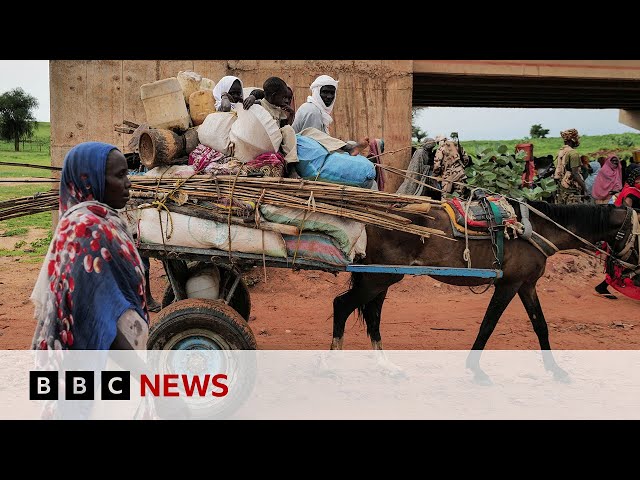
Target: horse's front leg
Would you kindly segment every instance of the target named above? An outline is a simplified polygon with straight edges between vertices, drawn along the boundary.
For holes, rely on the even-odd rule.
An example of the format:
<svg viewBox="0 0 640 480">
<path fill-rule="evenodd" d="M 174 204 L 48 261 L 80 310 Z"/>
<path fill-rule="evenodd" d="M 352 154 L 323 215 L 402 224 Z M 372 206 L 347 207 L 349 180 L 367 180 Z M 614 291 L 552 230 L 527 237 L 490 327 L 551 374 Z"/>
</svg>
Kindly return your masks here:
<svg viewBox="0 0 640 480">
<path fill-rule="evenodd" d="M 370 338 L 372 347 L 375 353 L 376 360 L 379 368 L 385 373 L 394 377 L 406 377 L 403 370 L 389 360 L 382 346 L 380 330 L 381 313 L 383 304 L 385 300 L 388 289 L 386 289 L 363 307 L 363 315 L 367 328 L 367 333 Z"/>
<path fill-rule="evenodd" d="M 518 292 L 520 298 L 526 310 L 535 332 L 538 338 L 542 353 L 545 369 L 553 373 L 554 379 L 566 383 L 570 382 L 569 374 L 564 370 L 558 366 L 552 353 L 550 345 L 548 327 L 537 295 L 535 283 L 523 283 Z"/>
<path fill-rule="evenodd" d="M 504 311 L 514 297 L 523 282 L 508 283 L 503 280 L 496 283 L 494 292 L 484 316 L 476 339 L 466 361 L 466 367 L 473 371 L 475 382 L 484 385 L 492 385 L 490 377 L 480 368 L 479 364 L 480 356 Z"/>
</svg>

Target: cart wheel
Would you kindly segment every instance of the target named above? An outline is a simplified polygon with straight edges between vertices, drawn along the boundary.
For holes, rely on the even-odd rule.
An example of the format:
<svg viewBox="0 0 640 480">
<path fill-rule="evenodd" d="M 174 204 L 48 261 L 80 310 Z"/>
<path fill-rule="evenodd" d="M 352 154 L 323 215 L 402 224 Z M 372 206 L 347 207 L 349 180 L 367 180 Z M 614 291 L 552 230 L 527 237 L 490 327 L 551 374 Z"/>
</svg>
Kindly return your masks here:
<svg viewBox="0 0 640 480">
<path fill-rule="evenodd" d="M 250 295 L 249 290 L 244 280 L 241 278 L 239 283 L 229 304 L 229 306 L 242 316 L 247 322 L 250 316 L 251 306 Z M 171 283 L 165 289 L 161 304 L 163 309 L 172 304 L 176 300 Z M 226 288 L 230 288 L 232 281 L 226 282 L 225 281 L 229 275 L 235 275 L 237 274 L 226 265 L 217 265 L 220 271 L 221 281 L 221 286 L 226 284 Z M 204 262 L 199 262 L 189 266 L 189 272 L 190 276 L 194 276 L 202 270 L 210 265 Z M 221 297 L 226 296 L 226 292 L 221 292 Z"/>
<path fill-rule="evenodd" d="M 255 350 L 257 346 L 254 335 L 245 320 L 232 308 L 220 300 L 212 300 L 192 298 L 179 301 L 174 303 L 160 311 L 157 323 L 151 328 L 147 345 L 147 350 Z"/>
<path fill-rule="evenodd" d="M 155 414 L 160 418 L 167 419 L 189 418 L 196 419 L 224 419 L 230 416 L 245 403 L 255 385 L 257 368 L 255 339 L 248 325 L 240 315 L 222 301 L 192 298 L 176 302 L 160 312 L 158 322 L 151 329 L 147 346 L 147 362 L 153 367 L 152 371 L 171 374 L 191 376 L 220 373 L 225 375 L 224 383 L 227 387 L 227 394 L 218 399 L 211 394 L 154 399 Z"/>
</svg>

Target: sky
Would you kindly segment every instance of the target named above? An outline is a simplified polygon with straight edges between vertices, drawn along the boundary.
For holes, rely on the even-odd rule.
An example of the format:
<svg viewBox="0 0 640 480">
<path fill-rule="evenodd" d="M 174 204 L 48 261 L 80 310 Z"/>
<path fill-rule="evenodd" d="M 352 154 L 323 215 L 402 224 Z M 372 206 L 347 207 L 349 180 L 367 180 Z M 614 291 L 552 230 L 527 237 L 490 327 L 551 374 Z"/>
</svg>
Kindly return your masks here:
<svg viewBox="0 0 640 480">
<path fill-rule="evenodd" d="M 550 131 L 548 137 L 558 137 L 561 130 L 575 128 L 583 135 L 597 135 L 613 133 L 640 132 L 618 122 L 618 109 L 550 109 L 498 108 L 468 108 L 428 107 L 420 110 L 415 119 L 415 124 L 432 137 L 439 135 L 450 136 L 450 132 L 458 132 L 460 140 L 498 140 L 521 139 L 528 135 L 532 124 L 539 124 Z M 49 71 L 48 60 L 0 60 L 0 94 L 20 86 L 27 93 L 37 98 L 40 106 L 35 110 L 36 121 L 50 122 Z"/>
</svg>

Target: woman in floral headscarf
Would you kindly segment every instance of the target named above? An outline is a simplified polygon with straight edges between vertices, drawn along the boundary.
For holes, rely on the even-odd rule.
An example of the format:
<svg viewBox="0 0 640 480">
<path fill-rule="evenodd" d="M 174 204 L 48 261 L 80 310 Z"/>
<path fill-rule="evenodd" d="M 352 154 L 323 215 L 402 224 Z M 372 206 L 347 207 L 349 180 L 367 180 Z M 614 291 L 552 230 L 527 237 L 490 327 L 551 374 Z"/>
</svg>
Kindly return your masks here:
<svg viewBox="0 0 640 480">
<path fill-rule="evenodd" d="M 124 207 L 128 200 L 131 183 L 127 176 L 127 162 L 122 152 L 112 145 L 96 142 L 86 142 L 73 147 L 65 157 L 60 184 L 59 221 L 31 297 L 35 305 L 35 316 L 38 321 L 32 343 L 32 349 L 78 349 L 82 350 L 145 349 L 148 332 L 148 315 L 145 297 L 145 279 L 141 259 L 125 224 L 120 218 L 116 210 Z"/>
</svg>

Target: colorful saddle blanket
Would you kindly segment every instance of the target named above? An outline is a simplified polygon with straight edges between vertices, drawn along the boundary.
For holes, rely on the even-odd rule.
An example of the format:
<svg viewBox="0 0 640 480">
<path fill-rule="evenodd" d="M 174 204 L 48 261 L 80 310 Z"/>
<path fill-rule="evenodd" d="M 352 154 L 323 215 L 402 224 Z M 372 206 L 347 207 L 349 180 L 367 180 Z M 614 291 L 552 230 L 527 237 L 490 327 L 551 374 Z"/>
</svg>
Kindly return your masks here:
<svg viewBox="0 0 640 480">
<path fill-rule="evenodd" d="M 489 225 L 500 226 L 506 229 L 511 227 L 515 230 L 518 223 L 517 217 L 513 208 L 504 197 L 497 195 L 492 195 L 486 197 L 489 202 L 493 204 L 494 208 L 488 208 L 481 204 L 480 200 L 467 201 L 454 197 L 443 201 L 443 207 L 450 217 L 452 224 L 454 236 L 464 236 L 465 228 L 465 215 L 466 217 L 466 228 L 467 232 L 470 237 L 483 238 L 489 237 Z M 500 213 L 499 225 L 496 225 L 494 210 Z"/>
</svg>

